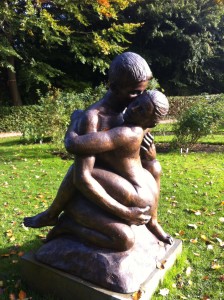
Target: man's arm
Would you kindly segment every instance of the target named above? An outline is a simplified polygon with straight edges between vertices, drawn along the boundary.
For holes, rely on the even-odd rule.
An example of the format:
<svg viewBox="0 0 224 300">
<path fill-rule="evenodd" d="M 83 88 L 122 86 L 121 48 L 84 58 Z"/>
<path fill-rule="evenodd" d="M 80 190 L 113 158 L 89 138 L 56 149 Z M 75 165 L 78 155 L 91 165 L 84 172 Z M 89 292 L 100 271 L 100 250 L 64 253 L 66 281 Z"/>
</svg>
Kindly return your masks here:
<svg viewBox="0 0 224 300">
<path fill-rule="evenodd" d="M 111 151 L 120 147 L 127 143 L 130 144 L 137 142 L 137 135 L 135 131 L 128 127 L 117 127 L 107 131 L 88 133 L 84 135 L 80 136 L 76 135 L 77 134 L 70 135 L 70 142 L 66 144 L 66 149 L 71 153 L 79 155 L 86 154 L 86 155 L 91 154 L 96 154 L 104 152 Z M 71 141 L 72 138 L 72 143 Z"/>
</svg>

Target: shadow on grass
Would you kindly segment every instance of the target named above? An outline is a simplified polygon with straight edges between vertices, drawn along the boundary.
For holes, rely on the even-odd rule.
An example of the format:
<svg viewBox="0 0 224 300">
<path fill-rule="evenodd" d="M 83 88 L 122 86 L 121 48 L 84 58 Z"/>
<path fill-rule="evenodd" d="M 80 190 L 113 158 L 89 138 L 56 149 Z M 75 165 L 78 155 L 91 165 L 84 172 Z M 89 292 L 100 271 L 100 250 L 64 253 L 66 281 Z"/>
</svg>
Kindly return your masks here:
<svg viewBox="0 0 224 300">
<path fill-rule="evenodd" d="M 1 138 L 0 143 L 0 145 L 5 146 L 13 146 L 20 145 L 24 144 L 24 141 L 22 139 L 18 138 Z"/>
<path fill-rule="evenodd" d="M 26 294 L 26 299 L 39 300 L 56 300 L 55 297 L 48 295 L 44 295 L 44 297 L 38 293 L 34 291 L 26 284 L 21 277 L 21 262 L 22 262 L 21 258 L 23 253 L 31 252 L 35 252 L 42 244 L 40 238 L 36 237 L 36 238 L 22 245 L 17 245 L 10 247 L 0 248 L 0 280 L 1 284 L 0 291 L 0 299 L 3 300 L 14 299 L 10 294 L 15 295 L 15 299 L 19 299 L 19 295 L 20 291 L 24 291 Z"/>
<path fill-rule="evenodd" d="M 13 150 L 1 150 L 1 156 L 0 161 L 7 162 L 19 161 L 27 159 L 52 159 L 54 156 L 52 152 L 52 150 L 34 149 L 24 149 L 24 151 L 20 150 L 19 151 Z"/>
</svg>

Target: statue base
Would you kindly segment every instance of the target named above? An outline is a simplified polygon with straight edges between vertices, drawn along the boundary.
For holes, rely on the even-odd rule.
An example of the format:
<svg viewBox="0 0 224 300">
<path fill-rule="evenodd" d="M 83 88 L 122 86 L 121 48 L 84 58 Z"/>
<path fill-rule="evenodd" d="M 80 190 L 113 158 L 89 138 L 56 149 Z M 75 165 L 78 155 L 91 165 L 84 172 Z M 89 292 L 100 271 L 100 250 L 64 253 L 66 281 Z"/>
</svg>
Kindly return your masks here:
<svg viewBox="0 0 224 300">
<path fill-rule="evenodd" d="M 161 243 L 143 226 L 136 226 L 137 239 L 134 247 L 128 251 L 122 252 L 115 252 L 105 249 L 99 249 L 87 246 L 77 241 L 64 237 L 53 240 L 44 245 L 34 254 L 27 254 L 22 257 L 22 277 L 31 287 L 41 294 L 53 294 L 56 298 L 70 300 L 70 299 L 83 300 L 89 299 L 94 300 L 129 299 L 133 299 L 133 294 L 137 292 L 141 295 L 141 300 L 150 299 L 166 272 L 174 263 L 178 254 L 180 254 L 182 249 L 182 242 L 175 239 L 173 245 L 165 245 Z M 140 234 L 148 235 L 148 239 L 142 239 Z"/>
</svg>

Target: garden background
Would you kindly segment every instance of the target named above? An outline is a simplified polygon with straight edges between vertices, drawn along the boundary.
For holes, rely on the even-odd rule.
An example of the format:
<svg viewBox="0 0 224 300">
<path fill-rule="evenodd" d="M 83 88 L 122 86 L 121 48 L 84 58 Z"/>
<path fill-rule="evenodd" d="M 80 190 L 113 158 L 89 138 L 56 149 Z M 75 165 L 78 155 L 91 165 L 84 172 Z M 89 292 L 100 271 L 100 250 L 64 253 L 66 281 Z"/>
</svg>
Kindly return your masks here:
<svg viewBox="0 0 224 300">
<path fill-rule="evenodd" d="M 152 299 L 223 299 L 224 269 L 224 238 L 223 234 L 224 214 L 224 169 L 224 110 L 224 68 L 223 61 L 224 5 L 222 0 L 167 0 L 133 0 L 129 1 L 117 0 L 72 1 L 22 0 L 9 1 L 3 0 L 0 4 L 0 133 L 17 132 L 21 137 L 0 138 L 0 223 L 2 230 L 0 241 L 0 299 L 53 299 L 47 295 L 43 298 L 27 287 L 20 277 L 20 257 L 26 252 L 36 248 L 40 245 L 48 229 L 29 229 L 23 226 L 23 217 L 33 215 L 45 209 L 53 200 L 59 185 L 72 161 L 72 157 L 67 154 L 63 145 L 63 137 L 69 121 L 70 115 L 74 109 L 84 109 L 103 95 L 107 89 L 107 69 L 114 56 L 124 51 L 131 51 L 141 54 L 147 61 L 155 75 L 148 88 L 156 88 L 167 94 L 170 104 L 170 111 L 166 119 L 153 130 L 157 151 L 157 155 L 163 169 L 159 213 L 159 219 L 163 227 L 172 235 L 183 241 L 183 253 Z"/>
</svg>

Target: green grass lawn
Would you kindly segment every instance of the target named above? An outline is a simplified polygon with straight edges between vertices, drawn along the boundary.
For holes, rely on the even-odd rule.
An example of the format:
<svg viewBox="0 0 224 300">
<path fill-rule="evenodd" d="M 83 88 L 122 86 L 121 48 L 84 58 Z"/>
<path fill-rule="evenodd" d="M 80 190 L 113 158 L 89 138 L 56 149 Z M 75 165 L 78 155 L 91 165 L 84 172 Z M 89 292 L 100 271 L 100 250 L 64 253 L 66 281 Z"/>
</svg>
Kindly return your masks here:
<svg viewBox="0 0 224 300">
<path fill-rule="evenodd" d="M 159 220 L 167 232 L 183 241 L 183 252 L 175 265 L 168 274 L 163 282 L 152 299 L 164 299 L 160 294 L 162 288 L 170 292 L 165 299 L 210 299 L 219 300 L 224 299 L 224 236 L 223 232 L 224 222 L 224 153 L 190 153 L 186 156 L 176 152 L 171 152 L 165 154 L 159 153 L 158 158 L 163 166 L 163 174 L 161 180 L 161 196 L 159 210 Z M 20 276 L 20 258 L 23 253 L 38 248 L 41 244 L 41 240 L 46 234 L 49 228 L 39 229 L 29 229 L 24 227 L 22 222 L 24 216 L 31 216 L 47 208 L 53 199 L 61 181 L 71 163 L 69 160 L 63 160 L 51 154 L 53 148 L 50 144 L 25 145 L 21 144 L 19 138 L 2 138 L 0 142 L 0 163 L 1 167 L 0 176 L 0 220 L 1 230 L 0 243 L 1 247 L 0 254 L 0 299 L 16 299 L 23 296 L 22 291 L 26 292 L 26 297 L 35 300 L 42 300 L 53 299 L 49 297 L 39 297 L 22 282 Z"/>
</svg>

